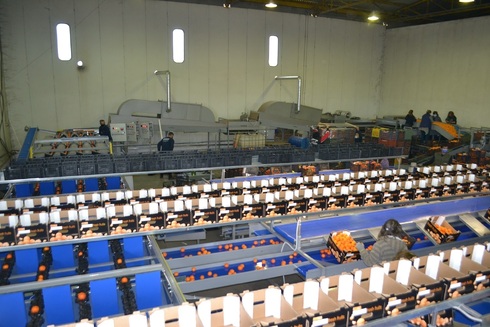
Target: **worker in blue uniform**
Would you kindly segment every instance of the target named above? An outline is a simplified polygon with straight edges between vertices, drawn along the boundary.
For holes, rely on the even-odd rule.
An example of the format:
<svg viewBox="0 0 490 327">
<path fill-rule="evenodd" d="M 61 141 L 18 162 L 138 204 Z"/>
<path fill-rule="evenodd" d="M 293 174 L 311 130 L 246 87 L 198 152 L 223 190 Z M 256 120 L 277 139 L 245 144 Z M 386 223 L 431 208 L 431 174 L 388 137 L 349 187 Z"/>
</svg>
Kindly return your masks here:
<svg viewBox="0 0 490 327">
<path fill-rule="evenodd" d="M 174 134 L 173 132 L 169 132 L 166 137 L 163 138 L 159 141 L 157 145 L 158 151 L 173 151 L 174 145 Z"/>
</svg>

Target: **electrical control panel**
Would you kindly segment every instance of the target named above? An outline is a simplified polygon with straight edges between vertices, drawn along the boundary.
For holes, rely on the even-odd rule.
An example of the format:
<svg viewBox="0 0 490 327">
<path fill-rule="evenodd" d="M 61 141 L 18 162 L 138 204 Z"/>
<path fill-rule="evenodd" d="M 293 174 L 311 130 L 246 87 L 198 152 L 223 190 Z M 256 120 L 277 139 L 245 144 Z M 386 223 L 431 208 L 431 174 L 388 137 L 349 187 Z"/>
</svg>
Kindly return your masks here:
<svg viewBox="0 0 490 327">
<path fill-rule="evenodd" d="M 137 134 L 136 123 L 132 122 L 130 123 L 126 123 L 126 130 L 127 138 L 127 142 L 136 143 L 137 141 Z"/>
<path fill-rule="evenodd" d="M 138 138 L 141 144 L 142 143 L 147 143 L 151 140 L 152 134 L 152 123 L 146 122 L 138 122 L 137 126 L 138 130 Z"/>
<path fill-rule="evenodd" d="M 126 142 L 127 140 L 127 133 L 126 124 L 124 123 L 111 123 L 110 126 L 111 131 L 111 135 L 113 139 L 113 142 Z"/>
</svg>

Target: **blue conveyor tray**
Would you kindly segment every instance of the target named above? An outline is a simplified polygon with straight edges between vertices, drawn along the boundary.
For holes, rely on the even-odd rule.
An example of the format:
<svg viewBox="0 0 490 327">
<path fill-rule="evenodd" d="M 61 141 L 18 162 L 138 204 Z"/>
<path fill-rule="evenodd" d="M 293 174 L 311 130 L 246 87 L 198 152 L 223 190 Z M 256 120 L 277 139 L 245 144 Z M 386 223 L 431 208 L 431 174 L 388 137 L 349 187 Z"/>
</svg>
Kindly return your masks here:
<svg viewBox="0 0 490 327">
<path fill-rule="evenodd" d="M 455 215 L 470 212 L 486 210 L 490 207 L 490 196 L 477 197 L 440 202 L 421 205 L 408 206 L 375 210 L 371 212 L 367 212 L 307 221 L 303 221 L 301 225 L 301 238 L 307 238 L 316 237 L 328 234 L 331 232 L 342 230 L 361 230 L 376 227 L 382 225 L 387 219 L 394 218 L 402 223 L 412 221 L 422 217 L 441 215 Z M 290 243 L 295 243 L 296 223 L 276 225 L 273 230 L 283 237 Z M 337 212 L 341 215 L 341 210 Z"/>
</svg>

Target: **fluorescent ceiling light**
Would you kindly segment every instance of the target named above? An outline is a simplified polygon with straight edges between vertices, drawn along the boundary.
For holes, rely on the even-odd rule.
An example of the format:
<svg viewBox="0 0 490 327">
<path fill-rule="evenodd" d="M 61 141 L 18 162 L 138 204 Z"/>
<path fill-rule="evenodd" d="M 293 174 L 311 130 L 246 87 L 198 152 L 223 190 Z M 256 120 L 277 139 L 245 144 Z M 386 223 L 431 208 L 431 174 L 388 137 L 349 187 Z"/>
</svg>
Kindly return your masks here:
<svg viewBox="0 0 490 327">
<path fill-rule="evenodd" d="M 57 43 L 58 56 L 59 60 L 63 61 L 67 61 L 71 59 L 71 45 L 70 28 L 68 24 L 61 23 L 56 25 Z"/>
<path fill-rule="evenodd" d="M 460 3 L 470 3 L 474 2 L 474 0 L 459 0 Z"/>
<path fill-rule="evenodd" d="M 368 20 L 373 22 L 379 20 L 379 18 L 376 13 L 373 12 L 368 18 Z"/>
<path fill-rule="evenodd" d="M 271 1 L 265 5 L 267 8 L 276 8 L 277 6 L 278 5 L 273 2 Z"/>
</svg>

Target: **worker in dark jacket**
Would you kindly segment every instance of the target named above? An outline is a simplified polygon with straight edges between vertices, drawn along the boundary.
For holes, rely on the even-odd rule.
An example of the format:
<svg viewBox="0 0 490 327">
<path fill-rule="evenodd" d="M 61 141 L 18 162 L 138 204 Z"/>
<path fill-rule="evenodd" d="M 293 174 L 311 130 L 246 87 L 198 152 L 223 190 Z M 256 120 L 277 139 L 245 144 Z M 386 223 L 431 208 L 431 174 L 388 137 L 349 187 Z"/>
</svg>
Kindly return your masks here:
<svg viewBox="0 0 490 327">
<path fill-rule="evenodd" d="M 416 122 L 416 118 L 413 113 L 413 110 L 409 110 L 408 114 L 405 117 L 405 122 L 404 127 L 413 127 L 414 123 Z"/>
<path fill-rule="evenodd" d="M 173 151 L 174 147 L 174 141 L 173 136 L 174 138 L 174 134 L 173 132 L 169 132 L 166 137 L 163 138 L 158 142 L 157 147 L 158 151 L 166 152 L 171 151 Z M 159 178 L 163 178 L 163 173 L 161 173 Z"/>
<path fill-rule="evenodd" d="M 162 138 L 157 145 L 158 151 L 173 151 L 174 145 L 174 141 L 173 136 L 174 138 L 174 134 L 173 132 L 169 132 L 166 137 Z"/>
<path fill-rule="evenodd" d="M 368 266 L 378 265 L 385 262 L 394 260 L 401 251 L 408 251 L 406 242 L 403 240 L 404 234 L 401 224 L 394 219 L 388 219 L 383 225 L 378 235 L 378 239 L 373 245 L 373 247 L 371 251 L 366 250 L 363 243 L 357 243 L 356 247 L 359 251 L 363 262 Z"/>
<path fill-rule="evenodd" d="M 428 136 L 431 130 L 432 124 L 431 110 L 427 110 L 427 112 L 422 116 L 421 121 L 419 125 L 419 130 L 421 133 L 421 140 L 425 145 Z"/>
<path fill-rule="evenodd" d="M 100 120 L 99 135 L 102 136 L 108 136 L 110 142 L 112 142 L 112 138 L 110 128 L 105 124 L 105 120 Z"/>
</svg>

